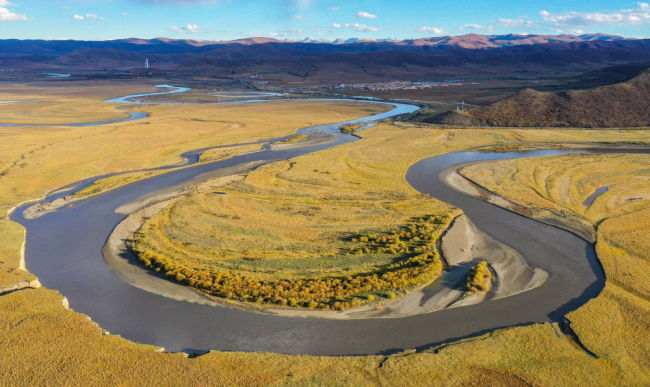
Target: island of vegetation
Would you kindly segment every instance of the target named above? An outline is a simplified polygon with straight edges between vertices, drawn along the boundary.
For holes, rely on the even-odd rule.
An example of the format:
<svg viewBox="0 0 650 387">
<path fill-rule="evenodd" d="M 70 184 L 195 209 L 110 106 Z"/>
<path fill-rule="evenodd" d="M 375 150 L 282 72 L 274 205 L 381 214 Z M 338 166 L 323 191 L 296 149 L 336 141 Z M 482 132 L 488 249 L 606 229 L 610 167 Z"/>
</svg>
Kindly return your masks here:
<svg viewBox="0 0 650 387">
<path fill-rule="evenodd" d="M 466 286 L 467 291 L 472 292 L 488 292 L 491 287 L 491 279 L 492 277 L 487 261 L 484 260 L 479 262 L 471 268 L 467 275 Z"/>
<path fill-rule="evenodd" d="M 352 124 L 346 124 L 341 126 L 340 129 L 341 133 L 346 134 L 351 134 L 355 132 L 356 130 L 360 128 L 362 124 L 360 123 L 356 123 Z"/>
<path fill-rule="evenodd" d="M 349 243 L 348 251 L 339 254 L 370 255 L 388 255 L 396 257 L 372 271 L 343 276 L 328 276 L 267 279 L 254 273 L 238 273 L 208 268 L 202 269 L 177 262 L 174 257 L 147 243 L 147 233 L 161 233 L 161 228 L 147 225 L 130 240 L 129 245 L 144 265 L 172 279 L 192 287 L 205 294 L 235 300 L 295 307 L 343 310 L 373 301 L 380 297 L 395 299 L 395 293 L 433 281 L 441 275 L 443 266 L 436 248 L 436 243 L 442 230 L 449 224 L 449 216 L 426 216 L 412 221 L 399 229 L 388 233 L 356 235 L 344 237 Z"/>
</svg>

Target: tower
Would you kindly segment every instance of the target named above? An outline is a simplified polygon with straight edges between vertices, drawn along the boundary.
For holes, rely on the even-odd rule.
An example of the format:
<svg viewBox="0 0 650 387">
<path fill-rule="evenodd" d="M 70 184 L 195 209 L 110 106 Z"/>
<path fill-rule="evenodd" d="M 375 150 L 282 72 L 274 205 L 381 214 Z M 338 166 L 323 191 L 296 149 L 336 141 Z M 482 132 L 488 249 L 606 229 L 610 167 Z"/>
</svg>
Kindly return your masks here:
<svg viewBox="0 0 650 387">
<path fill-rule="evenodd" d="M 145 68 L 148 69 L 150 68 L 149 64 L 149 60 L 147 57 L 145 60 Z"/>
</svg>

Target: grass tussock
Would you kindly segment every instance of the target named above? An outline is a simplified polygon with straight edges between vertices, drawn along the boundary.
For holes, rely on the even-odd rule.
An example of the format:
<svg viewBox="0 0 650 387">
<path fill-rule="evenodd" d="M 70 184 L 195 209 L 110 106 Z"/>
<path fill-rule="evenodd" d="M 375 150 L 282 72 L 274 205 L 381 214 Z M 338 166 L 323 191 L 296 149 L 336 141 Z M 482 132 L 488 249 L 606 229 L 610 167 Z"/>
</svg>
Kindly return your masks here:
<svg viewBox="0 0 650 387">
<path fill-rule="evenodd" d="M 488 292 L 491 287 L 491 281 L 492 275 L 487 262 L 483 260 L 479 262 L 470 269 L 467 275 L 466 284 L 465 286 L 467 291 L 471 292 L 478 293 Z"/>
<path fill-rule="evenodd" d="M 360 123 L 356 123 L 352 124 L 347 124 L 343 125 L 339 128 L 341 133 L 346 134 L 351 134 L 355 132 L 356 130 L 360 128 L 362 124 Z"/>
<path fill-rule="evenodd" d="M 305 134 L 299 134 L 301 135 L 296 135 L 285 139 L 278 142 L 281 143 L 296 143 L 301 141 L 307 138 L 309 136 Z"/>
</svg>

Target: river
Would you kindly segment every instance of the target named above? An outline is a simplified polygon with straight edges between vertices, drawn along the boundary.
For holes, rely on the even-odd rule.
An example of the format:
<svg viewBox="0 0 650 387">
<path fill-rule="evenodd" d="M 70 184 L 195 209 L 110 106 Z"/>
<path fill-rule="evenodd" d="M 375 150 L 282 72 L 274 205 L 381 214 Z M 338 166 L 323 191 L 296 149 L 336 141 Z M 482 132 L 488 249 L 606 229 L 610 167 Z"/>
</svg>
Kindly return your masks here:
<svg viewBox="0 0 650 387">
<path fill-rule="evenodd" d="M 27 227 L 26 253 L 27 268 L 38 277 L 45 287 L 58 290 L 68 298 L 71 308 L 87 315 L 104 329 L 134 341 L 163 347 L 169 350 L 202 353 L 211 349 L 229 351 L 266 351 L 293 354 L 334 355 L 351 355 L 391 353 L 408 348 L 422 348 L 500 328 L 559 319 L 563 314 L 580 306 L 603 289 L 604 277 L 591 244 L 564 230 L 529 219 L 457 192 L 445 185 L 439 178 L 441 171 L 460 163 L 498 158 L 510 158 L 572 153 L 577 151 L 551 150 L 511 153 L 456 152 L 420 161 L 410 168 L 406 178 L 414 188 L 460 208 L 487 234 L 519 251 L 531 265 L 540 267 L 549 273 L 549 279 L 538 288 L 506 298 L 484 302 L 480 304 L 402 318 L 342 320 L 275 316 L 226 306 L 218 307 L 173 300 L 136 288 L 118 278 L 105 263 L 101 250 L 113 228 L 126 217 L 114 210 L 144 195 L 188 180 L 205 172 L 253 161 L 271 162 L 317 151 L 339 144 L 358 140 L 355 136 L 340 134 L 339 123 L 300 129 L 299 133 L 324 132 L 337 136 L 338 142 L 305 148 L 282 150 L 264 150 L 216 162 L 200 164 L 154 176 L 72 204 L 57 211 L 32 220 L 21 216 L 27 205 L 16 209 L 11 218 Z M 379 120 L 414 111 L 416 106 L 391 103 L 395 108 L 389 112 L 350 121 L 371 125 Z M 57 195 L 68 194 L 78 187 Z M 118 99 L 121 104 L 129 99 Z"/>
</svg>

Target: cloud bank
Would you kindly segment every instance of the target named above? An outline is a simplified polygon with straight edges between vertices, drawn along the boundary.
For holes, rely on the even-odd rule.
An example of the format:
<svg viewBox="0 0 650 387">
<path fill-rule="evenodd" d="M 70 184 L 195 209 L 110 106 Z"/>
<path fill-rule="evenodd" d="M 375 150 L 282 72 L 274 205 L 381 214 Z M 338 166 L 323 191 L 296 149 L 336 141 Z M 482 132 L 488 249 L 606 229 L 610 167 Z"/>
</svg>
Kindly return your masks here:
<svg viewBox="0 0 650 387">
<path fill-rule="evenodd" d="M 8 7 L 13 5 L 7 0 L 0 0 L 0 22 L 9 21 L 14 21 L 27 20 L 27 16 L 23 14 L 18 14 L 11 11 Z"/>
<path fill-rule="evenodd" d="M 196 24 L 187 24 L 186 26 L 182 27 L 175 27 L 177 26 L 172 27 L 172 30 L 178 33 L 184 34 L 193 33 L 198 33 L 202 31 L 204 29 Z"/>
</svg>

